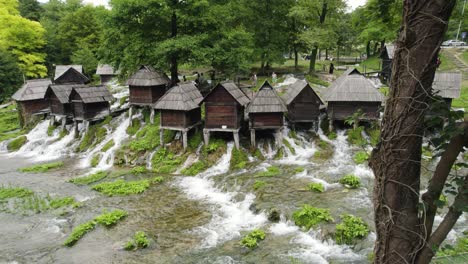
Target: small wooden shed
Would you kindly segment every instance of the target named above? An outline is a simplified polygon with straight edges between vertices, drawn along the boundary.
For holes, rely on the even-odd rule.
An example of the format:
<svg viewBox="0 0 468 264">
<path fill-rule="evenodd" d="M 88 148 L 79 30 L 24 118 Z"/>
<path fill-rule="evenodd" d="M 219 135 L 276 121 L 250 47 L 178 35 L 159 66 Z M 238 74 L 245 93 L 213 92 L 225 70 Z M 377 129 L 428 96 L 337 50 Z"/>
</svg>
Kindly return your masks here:
<svg viewBox="0 0 468 264">
<path fill-rule="evenodd" d="M 387 44 L 389 45 L 385 45 L 384 49 L 381 52 L 380 57 L 382 61 L 382 74 L 381 74 L 384 80 L 385 81 L 389 81 L 391 77 L 392 73 L 392 64 L 395 51 L 395 45 L 391 44 Z"/>
<path fill-rule="evenodd" d="M 85 84 L 90 82 L 90 80 L 83 73 L 83 69 L 82 65 L 57 65 L 55 70 L 54 81 L 55 84 Z"/>
<path fill-rule="evenodd" d="M 307 81 L 299 80 L 287 87 L 287 91 L 283 98 L 288 110 L 287 117 L 290 123 L 294 124 L 297 123 L 313 123 L 316 125 L 318 124 L 320 113 L 320 106 L 324 104 L 322 100 L 309 84 Z"/>
<path fill-rule="evenodd" d="M 258 130 L 272 129 L 276 130 L 278 138 L 276 143 L 281 144 L 282 141 L 281 136 L 281 130 L 284 125 L 284 114 L 288 111 L 283 101 L 271 85 L 266 81 L 252 99 L 247 109 L 247 111 L 249 118 L 249 126 L 251 133 L 251 142 L 252 146 L 256 146 L 255 137 L 255 131 Z"/>
<path fill-rule="evenodd" d="M 76 121 L 92 121 L 102 119 L 106 117 L 110 114 L 110 103 L 114 98 L 105 86 L 96 86 L 94 87 L 73 87 L 70 95 L 70 99 L 72 104 L 72 109 L 75 122 Z"/>
<path fill-rule="evenodd" d="M 112 66 L 108 64 L 99 64 L 96 71 L 96 76 L 97 74 L 100 78 L 101 85 L 102 84 L 106 84 L 110 82 L 111 80 L 117 76 L 117 74 L 114 70 Z"/>
<path fill-rule="evenodd" d="M 434 94 L 441 96 L 445 101 L 450 108 L 452 104 L 452 100 L 460 97 L 462 80 L 462 72 L 436 72 L 434 77 L 433 86 Z"/>
<path fill-rule="evenodd" d="M 355 113 L 360 110 L 364 113 L 363 120 L 375 120 L 379 118 L 381 105 L 384 100 L 383 94 L 364 76 L 355 68 L 349 69 L 333 83 L 329 87 L 324 94 L 324 98 L 328 105 L 327 111 L 331 126 L 332 126 L 334 120 L 344 120 Z"/>
<path fill-rule="evenodd" d="M 170 85 L 171 81 L 165 73 L 156 71 L 153 67 L 144 65 L 128 79 L 127 84 L 129 88 L 130 93 L 129 98 L 130 105 L 143 106 L 150 106 L 158 101 L 165 93 L 167 89 Z"/>
<path fill-rule="evenodd" d="M 73 112 L 71 106 L 70 95 L 73 88 L 86 87 L 85 85 L 69 84 L 51 84 L 48 88 L 45 96 L 48 102 L 51 116 L 62 117 L 73 117 Z"/>
<path fill-rule="evenodd" d="M 242 121 L 244 120 L 244 113 L 245 107 L 249 104 L 250 100 L 240 88 L 232 81 L 220 83 L 209 92 L 203 101 L 205 104 L 205 123 L 204 134 L 205 144 L 208 145 L 209 141 L 210 132 L 233 132 L 235 144 L 238 149 L 239 147 L 239 131 L 242 125 Z"/>
<path fill-rule="evenodd" d="M 202 102 L 203 98 L 196 86 L 192 83 L 180 83 L 172 88 L 154 105 L 154 109 L 161 110 L 160 127 L 160 134 L 161 132 L 160 141 L 161 145 L 163 145 L 163 135 L 164 129 L 179 131 L 181 131 L 183 135 L 183 146 L 185 150 L 187 147 L 187 135 L 189 130 L 197 126 L 201 123 L 201 114 L 200 103 Z"/>
<path fill-rule="evenodd" d="M 23 126 L 30 121 L 32 116 L 39 114 L 44 114 L 49 112 L 49 106 L 45 97 L 48 86 L 52 83 L 50 79 L 36 79 L 34 80 L 29 80 L 17 91 L 13 94 L 12 99 L 16 101 L 18 109 L 20 116 L 20 121 Z"/>
</svg>

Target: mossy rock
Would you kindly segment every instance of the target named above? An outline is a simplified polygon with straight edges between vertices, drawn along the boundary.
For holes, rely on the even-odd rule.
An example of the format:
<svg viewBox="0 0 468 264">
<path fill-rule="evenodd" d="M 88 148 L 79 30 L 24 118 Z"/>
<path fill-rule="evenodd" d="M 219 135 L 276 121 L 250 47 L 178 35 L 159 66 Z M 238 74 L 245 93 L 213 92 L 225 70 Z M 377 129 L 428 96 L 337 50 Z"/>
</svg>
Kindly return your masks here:
<svg viewBox="0 0 468 264">
<path fill-rule="evenodd" d="M 18 150 L 24 145 L 28 142 L 28 140 L 26 136 L 21 136 L 11 141 L 7 144 L 7 147 L 8 151 L 16 151 Z"/>
</svg>

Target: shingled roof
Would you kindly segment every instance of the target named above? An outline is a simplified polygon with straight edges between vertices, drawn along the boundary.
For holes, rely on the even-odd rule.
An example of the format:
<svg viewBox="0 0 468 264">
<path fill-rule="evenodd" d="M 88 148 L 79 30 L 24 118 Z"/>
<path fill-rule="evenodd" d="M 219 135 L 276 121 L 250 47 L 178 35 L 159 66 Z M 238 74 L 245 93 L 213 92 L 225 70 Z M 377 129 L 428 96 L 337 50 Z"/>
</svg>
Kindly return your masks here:
<svg viewBox="0 0 468 264">
<path fill-rule="evenodd" d="M 188 111 L 198 108 L 203 99 L 202 95 L 196 86 L 190 82 L 185 83 L 180 83 L 169 90 L 153 105 L 155 109 L 167 110 L 171 110 Z"/>
<path fill-rule="evenodd" d="M 60 102 L 60 103 L 65 104 L 70 102 L 70 95 L 72 91 L 73 88 L 87 87 L 85 85 L 67 84 L 53 84 L 49 86 L 49 88 L 57 97 Z"/>
<path fill-rule="evenodd" d="M 246 106 L 250 101 L 249 97 L 232 81 L 228 81 L 220 83 L 214 88 L 210 92 L 205 98 L 207 98 L 209 94 L 219 86 L 222 86 L 238 103 L 243 106 Z"/>
<path fill-rule="evenodd" d="M 144 65 L 140 67 L 138 71 L 133 74 L 127 81 L 127 85 L 132 86 L 154 86 L 167 85 L 171 83 L 171 81 L 168 76 L 164 73 L 156 71 L 153 67 Z"/>
<path fill-rule="evenodd" d="M 96 71 L 96 75 L 115 75 L 117 74 L 114 70 L 112 66 L 108 64 L 99 64 Z"/>
<path fill-rule="evenodd" d="M 37 100 L 44 99 L 48 86 L 52 83 L 50 79 L 37 79 L 33 80 L 29 80 L 18 90 L 13 94 L 12 98 L 17 101 L 22 101 Z"/>
<path fill-rule="evenodd" d="M 247 109 L 247 113 L 268 113 L 287 112 L 287 109 L 282 100 L 272 86 L 266 80 L 260 89 L 254 96 L 250 104 Z"/>
<path fill-rule="evenodd" d="M 324 94 L 324 98 L 326 102 L 333 101 L 341 101 L 350 102 L 354 101 L 361 102 L 381 102 L 384 100 L 384 96 L 376 89 L 372 83 L 355 68 L 352 68 L 348 70 L 334 82 L 330 86 Z"/>
<path fill-rule="evenodd" d="M 313 88 L 307 83 L 308 82 L 303 80 L 299 80 L 287 87 L 287 91 L 285 95 L 284 93 L 283 99 L 286 104 L 287 105 L 291 104 L 294 100 L 305 88 L 309 87 L 319 99 L 322 105 L 323 104 L 324 104 L 318 95 Z"/>
<path fill-rule="evenodd" d="M 71 68 L 73 68 L 77 71 L 82 74 L 83 72 L 83 66 L 81 65 L 56 65 L 55 71 L 54 80 L 56 80 L 64 74 L 65 72 Z"/>
<path fill-rule="evenodd" d="M 84 103 L 93 103 L 110 101 L 114 99 L 114 98 L 107 88 L 104 86 L 96 86 L 94 87 L 73 87 L 73 90 L 80 96 Z"/>
<path fill-rule="evenodd" d="M 434 92 L 438 92 L 436 93 L 443 98 L 447 98 L 454 99 L 460 97 L 462 78 L 462 73 L 458 72 L 436 72 L 434 79 L 433 86 Z"/>
</svg>

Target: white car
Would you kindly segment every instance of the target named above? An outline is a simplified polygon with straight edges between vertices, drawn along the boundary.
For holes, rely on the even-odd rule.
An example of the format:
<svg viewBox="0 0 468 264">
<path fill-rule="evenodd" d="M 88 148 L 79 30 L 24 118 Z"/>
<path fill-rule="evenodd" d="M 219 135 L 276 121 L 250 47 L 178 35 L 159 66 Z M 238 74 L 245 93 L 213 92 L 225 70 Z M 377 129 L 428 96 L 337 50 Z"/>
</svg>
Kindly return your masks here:
<svg viewBox="0 0 468 264">
<path fill-rule="evenodd" d="M 447 40 L 442 43 L 442 46 L 465 46 L 466 44 L 465 42 L 456 40 Z"/>
</svg>

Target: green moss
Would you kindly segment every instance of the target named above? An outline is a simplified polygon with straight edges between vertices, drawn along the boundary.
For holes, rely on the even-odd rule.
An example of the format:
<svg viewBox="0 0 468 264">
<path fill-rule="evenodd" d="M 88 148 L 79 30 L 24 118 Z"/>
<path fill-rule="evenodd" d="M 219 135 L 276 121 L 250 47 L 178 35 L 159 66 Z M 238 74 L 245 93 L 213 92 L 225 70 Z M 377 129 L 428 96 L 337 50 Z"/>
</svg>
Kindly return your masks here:
<svg viewBox="0 0 468 264">
<path fill-rule="evenodd" d="M 101 125 L 103 124 L 95 124 L 97 125 L 90 126 L 87 133 L 84 135 L 78 147 L 77 151 L 82 152 L 92 147 L 93 147 L 102 142 L 107 134 L 107 130 L 103 127 Z"/>
<path fill-rule="evenodd" d="M 321 193 L 325 191 L 325 189 L 322 183 L 310 183 L 308 187 L 309 187 L 309 190 L 316 192 L 317 192 Z"/>
<path fill-rule="evenodd" d="M 156 148 L 159 144 L 159 127 L 160 126 L 147 124 L 146 126 L 145 126 L 136 133 L 136 140 L 131 141 L 129 145 L 129 146 L 132 151 L 138 151 L 136 152 L 152 150 Z"/>
<path fill-rule="evenodd" d="M 265 186 L 266 186 L 267 183 L 264 181 L 262 181 L 256 180 L 254 184 L 253 183 L 253 188 L 255 191 L 261 189 Z"/>
<path fill-rule="evenodd" d="M 150 186 L 150 180 L 130 181 L 129 182 L 122 180 L 118 180 L 113 182 L 106 182 L 95 185 L 91 188 L 94 190 L 102 193 L 109 196 L 123 196 L 142 193 L 147 190 Z"/>
<path fill-rule="evenodd" d="M 112 116 L 110 115 L 108 115 L 101 123 L 101 125 L 106 125 L 110 124 L 112 120 Z"/>
<path fill-rule="evenodd" d="M 201 143 L 202 143 L 203 137 L 202 133 L 203 132 L 199 131 L 198 132 L 194 134 L 189 138 L 188 143 L 188 147 L 192 150 L 196 150 Z"/>
<path fill-rule="evenodd" d="M 368 160 L 369 158 L 369 154 L 365 151 L 359 151 L 353 156 L 353 160 L 354 160 L 356 164 L 362 164 Z"/>
<path fill-rule="evenodd" d="M 182 170 L 181 173 L 185 175 L 194 176 L 207 169 L 208 167 L 206 163 L 202 161 L 198 161 L 194 163 L 189 167 Z"/>
<path fill-rule="evenodd" d="M 256 148 L 253 153 L 253 157 L 254 157 L 260 160 L 265 160 L 265 158 L 261 152 L 258 148 Z"/>
<path fill-rule="evenodd" d="M 301 173 L 305 171 L 305 168 L 303 167 L 296 167 L 294 170 L 295 173 Z"/>
<path fill-rule="evenodd" d="M 358 239 L 364 238 L 368 235 L 369 231 L 368 227 L 361 218 L 351 215 L 341 215 L 343 222 L 337 225 L 336 228 L 335 241 L 339 244 L 346 244 L 351 245 Z"/>
<path fill-rule="evenodd" d="M 283 145 L 287 147 L 294 156 L 296 153 L 295 149 L 292 146 L 288 140 L 284 139 L 283 140 Z"/>
<path fill-rule="evenodd" d="M 364 129 L 364 127 L 359 127 L 356 129 L 351 129 L 347 131 L 347 137 L 348 135 L 347 141 L 351 144 L 358 146 L 364 146 L 368 143 L 367 142 L 362 135 L 362 133 Z"/>
<path fill-rule="evenodd" d="M 279 160 L 283 158 L 284 156 L 284 147 L 280 147 L 276 153 L 273 159 L 275 160 Z"/>
<path fill-rule="evenodd" d="M 65 164 L 62 162 L 53 162 L 55 163 L 50 163 L 37 165 L 20 169 L 21 172 L 25 172 L 40 173 L 46 172 L 50 170 L 62 167 Z"/>
<path fill-rule="evenodd" d="M 53 135 L 53 133 L 57 127 L 54 125 L 50 125 L 47 130 L 47 134 L 49 137 Z"/>
<path fill-rule="evenodd" d="M 96 224 L 97 223 L 93 220 L 88 222 L 87 222 L 80 225 L 73 229 L 72 233 L 70 235 L 64 243 L 64 245 L 70 247 L 72 246 L 87 233 L 95 228 Z"/>
<path fill-rule="evenodd" d="M 317 208 L 309 205 L 305 204 L 301 209 L 294 212 L 293 217 L 296 225 L 308 230 L 318 224 L 322 222 L 327 222 L 334 221 L 328 209 Z"/>
<path fill-rule="evenodd" d="M 21 198 L 33 195 L 34 194 L 33 191 L 24 188 L 20 188 L 6 187 L 0 186 L 0 201 L 12 198 Z"/>
<path fill-rule="evenodd" d="M 361 183 L 360 182 L 360 178 L 354 175 L 349 174 L 340 179 L 339 182 L 340 183 L 346 187 L 352 189 L 359 188 Z"/>
<path fill-rule="evenodd" d="M 125 211 L 121 210 L 118 209 L 111 212 L 105 212 L 102 214 L 96 217 L 95 220 L 97 223 L 102 225 L 106 227 L 110 227 L 114 225 L 119 221 L 127 216 L 129 214 Z"/>
<path fill-rule="evenodd" d="M 277 176 L 281 174 L 281 170 L 277 167 L 275 166 L 271 166 L 267 168 L 266 171 L 258 172 L 260 173 L 255 174 L 255 177 L 272 177 Z"/>
<path fill-rule="evenodd" d="M 329 132 L 327 135 L 327 137 L 331 140 L 335 140 L 337 138 L 337 134 L 334 132 Z"/>
<path fill-rule="evenodd" d="M 69 133 L 69 131 L 65 129 L 62 129 L 59 134 L 59 139 L 61 139 L 68 135 Z"/>
<path fill-rule="evenodd" d="M 156 151 L 157 152 L 153 155 L 151 163 L 152 161 L 153 172 L 167 174 L 175 172 L 183 163 L 185 159 L 183 156 L 178 156 L 169 150 L 165 148 L 161 148 Z"/>
<path fill-rule="evenodd" d="M 138 166 L 133 168 L 132 167 L 131 173 L 135 175 L 138 175 L 146 173 L 147 171 L 146 167 L 142 166 Z"/>
<path fill-rule="evenodd" d="M 264 240 L 266 236 L 265 232 L 263 230 L 259 229 L 254 229 L 254 230 L 245 236 L 244 236 L 240 242 L 241 245 L 248 248 L 253 248 L 257 246 L 259 240 Z"/>
<path fill-rule="evenodd" d="M 28 140 L 26 136 L 20 136 L 13 140 L 8 143 L 7 146 L 8 151 L 16 151 L 20 149 L 23 145 L 27 143 Z"/>
<path fill-rule="evenodd" d="M 74 197 L 62 197 L 64 198 L 59 198 L 53 199 L 49 201 L 49 206 L 54 209 L 56 209 L 69 206 L 76 204 Z"/>
<path fill-rule="evenodd" d="M 319 148 L 314 154 L 314 159 L 321 160 L 325 160 L 330 159 L 333 155 L 333 147 L 327 142 L 323 140 L 319 139 L 317 144 Z"/>
<path fill-rule="evenodd" d="M 140 129 L 141 127 L 141 123 L 139 119 L 132 119 L 131 125 L 129 125 L 126 131 L 128 135 L 132 136 L 136 134 Z"/>
<path fill-rule="evenodd" d="M 246 166 L 249 160 L 248 159 L 246 152 L 242 150 L 238 150 L 237 148 L 233 148 L 231 157 L 230 168 L 231 170 L 240 169 L 244 169 Z"/>
<path fill-rule="evenodd" d="M 377 146 L 378 143 L 380 139 L 380 128 L 376 125 L 366 131 L 369 136 L 370 140 L 370 144 L 374 147 Z"/>
<path fill-rule="evenodd" d="M 297 135 L 296 131 L 292 130 L 290 130 L 288 134 L 289 137 L 294 139 L 297 140 L 299 139 Z"/>
<path fill-rule="evenodd" d="M 328 118 L 326 118 L 321 121 L 323 122 L 320 122 L 320 127 L 325 135 L 327 135 L 332 131 L 329 131 L 329 127 L 330 121 Z"/>
<path fill-rule="evenodd" d="M 90 164 L 92 167 L 96 167 L 99 163 L 101 159 L 102 155 L 98 153 L 99 154 L 95 154 L 92 158 L 90 162 Z"/>
<path fill-rule="evenodd" d="M 204 146 L 203 151 L 205 155 L 207 155 L 215 152 L 220 149 L 226 149 L 226 145 L 227 146 L 225 141 L 221 139 L 215 139 L 211 140 L 208 146 Z"/>
<path fill-rule="evenodd" d="M 107 177 L 108 176 L 108 172 L 103 171 L 99 171 L 99 172 L 89 175 L 89 176 L 71 179 L 69 182 L 79 185 L 87 185 L 92 183 L 97 182 Z"/>
<path fill-rule="evenodd" d="M 119 99 L 119 105 L 122 106 L 126 103 L 129 97 L 130 96 L 125 96 Z"/>
<path fill-rule="evenodd" d="M 124 248 L 126 249 L 124 250 L 135 250 L 148 247 L 150 243 L 150 241 L 146 233 L 141 231 L 137 231 L 131 240 L 127 242 Z"/>
<path fill-rule="evenodd" d="M 115 143 L 113 139 L 110 140 L 105 144 L 101 150 L 102 152 L 106 152 L 115 145 Z"/>
</svg>

